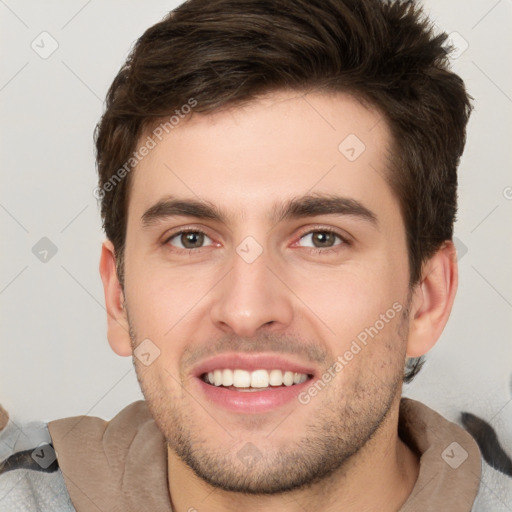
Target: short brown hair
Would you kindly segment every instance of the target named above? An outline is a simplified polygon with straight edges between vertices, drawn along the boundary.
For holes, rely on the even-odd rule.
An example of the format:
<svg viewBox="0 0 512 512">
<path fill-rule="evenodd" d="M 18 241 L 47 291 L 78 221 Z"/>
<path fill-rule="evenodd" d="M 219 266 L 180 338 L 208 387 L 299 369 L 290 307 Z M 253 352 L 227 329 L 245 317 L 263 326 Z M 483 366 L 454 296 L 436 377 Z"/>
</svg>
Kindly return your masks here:
<svg viewBox="0 0 512 512">
<path fill-rule="evenodd" d="M 387 122 L 393 141 L 388 181 L 399 202 L 406 227 L 411 285 L 420 280 L 422 264 L 433 255 L 444 241 L 452 239 L 457 199 L 457 167 L 465 144 L 467 123 L 471 110 L 470 98 L 460 77 L 449 70 L 445 34 L 436 34 L 431 24 L 414 1 L 354 0 L 187 0 L 141 36 L 108 91 L 106 110 L 95 132 L 103 228 L 115 247 L 119 280 L 124 283 L 123 251 L 125 243 L 130 174 L 106 191 L 106 186 L 131 157 L 146 130 L 194 98 L 194 112 L 205 113 L 248 102 L 266 93 L 281 90 L 347 92 L 377 109 Z"/>
</svg>

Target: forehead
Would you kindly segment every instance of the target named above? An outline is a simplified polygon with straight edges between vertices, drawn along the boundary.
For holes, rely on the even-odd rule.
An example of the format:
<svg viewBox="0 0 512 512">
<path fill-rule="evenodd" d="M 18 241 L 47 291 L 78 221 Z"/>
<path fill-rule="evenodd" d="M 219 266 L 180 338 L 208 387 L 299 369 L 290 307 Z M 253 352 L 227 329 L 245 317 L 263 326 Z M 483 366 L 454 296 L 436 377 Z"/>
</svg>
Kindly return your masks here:
<svg viewBox="0 0 512 512">
<path fill-rule="evenodd" d="M 377 110 L 369 109 L 352 96 L 345 94 L 303 93 L 284 91 L 266 95 L 245 105 L 204 114 L 193 114 L 184 118 L 159 140 L 154 137 L 156 143 L 149 153 L 139 162 L 132 176 L 129 211 L 129 217 L 140 217 L 144 211 L 162 198 L 169 195 L 204 200 L 219 206 L 241 219 L 258 215 L 293 197 L 314 193 L 338 194 L 360 201 L 382 203 L 393 199 L 385 179 L 390 141 L 390 134 L 385 122 Z M 146 140 L 147 134 L 140 141 Z"/>
</svg>

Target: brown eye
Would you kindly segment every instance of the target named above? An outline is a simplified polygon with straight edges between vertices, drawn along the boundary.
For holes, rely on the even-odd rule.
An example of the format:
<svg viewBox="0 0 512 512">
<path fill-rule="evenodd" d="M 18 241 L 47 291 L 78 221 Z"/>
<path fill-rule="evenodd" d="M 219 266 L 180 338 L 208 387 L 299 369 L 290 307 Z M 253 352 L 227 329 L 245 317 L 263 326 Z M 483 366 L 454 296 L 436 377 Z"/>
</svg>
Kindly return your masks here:
<svg viewBox="0 0 512 512">
<path fill-rule="evenodd" d="M 340 236 L 330 231 L 313 231 L 308 233 L 301 237 L 301 241 L 305 241 L 305 243 L 301 243 L 301 245 L 306 247 L 323 248 L 330 248 L 337 245 L 340 245 L 343 241 Z"/>
<path fill-rule="evenodd" d="M 206 241 L 210 243 L 212 242 L 210 238 L 202 232 L 198 231 L 188 231 L 177 233 L 168 240 L 168 243 L 176 247 L 183 249 L 195 249 L 203 247 Z"/>
</svg>

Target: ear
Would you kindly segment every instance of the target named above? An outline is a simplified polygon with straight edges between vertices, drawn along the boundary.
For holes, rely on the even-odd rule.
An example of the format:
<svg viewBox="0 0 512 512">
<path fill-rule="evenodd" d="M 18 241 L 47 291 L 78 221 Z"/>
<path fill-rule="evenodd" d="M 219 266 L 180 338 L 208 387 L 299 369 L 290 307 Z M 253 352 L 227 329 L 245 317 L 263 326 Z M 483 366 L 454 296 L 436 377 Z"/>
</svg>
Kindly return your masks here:
<svg viewBox="0 0 512 512">
<path fill-rule="evenodd" d="M 418 357 L 429 351 L 435 344 L 439 338 L 448 320 L 456 293 L 458 282 L 458 270 L 456 250 L 452 241 L 446 241 L 436 253 L 423 265 L 421 281 L 414 287 L 410 315 L 409 336 L 407 346 L 407 357 Z"/>
<path fill-rule="evenodd" d="M 124 294 L 117 275 L 116 268 L 116 259 L 114 247 L 111 241 L 107 239 L 102 245 L 99 270 L 103 284 L 107 314 L 107 335 L 109 343 L 113 351 L 121 356 L 132 356 L 132 349 L 129 334 L 129 327 L 126 310 L 124 308 Z"/>
</svg>

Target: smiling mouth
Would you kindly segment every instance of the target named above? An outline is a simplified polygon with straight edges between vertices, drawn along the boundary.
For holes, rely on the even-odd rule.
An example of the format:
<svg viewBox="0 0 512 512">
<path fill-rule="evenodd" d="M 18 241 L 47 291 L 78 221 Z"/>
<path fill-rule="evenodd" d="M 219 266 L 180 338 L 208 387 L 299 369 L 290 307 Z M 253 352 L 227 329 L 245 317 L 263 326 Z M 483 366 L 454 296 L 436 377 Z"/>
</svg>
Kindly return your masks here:
<svg viewBox="0 0 512 512">
<path fill-rule="evenodd" d="M 313 377 L 310 374 L 300 373 L 278 369 L 258 369 L 253 371 L 249 371 L 240 369 L 214 369 L 216 370 L 204 373 L 199 377 L 207 384 L 236 391 L 263 391 L 283 387 L 289 387 L 303 383 Z"/>
</svg>

